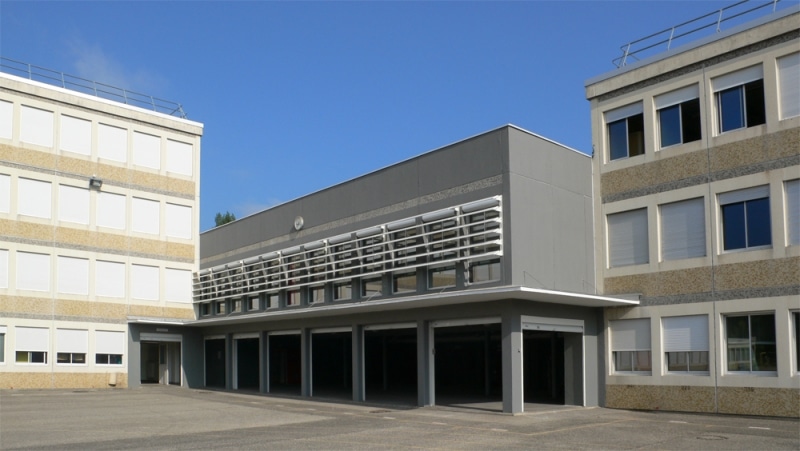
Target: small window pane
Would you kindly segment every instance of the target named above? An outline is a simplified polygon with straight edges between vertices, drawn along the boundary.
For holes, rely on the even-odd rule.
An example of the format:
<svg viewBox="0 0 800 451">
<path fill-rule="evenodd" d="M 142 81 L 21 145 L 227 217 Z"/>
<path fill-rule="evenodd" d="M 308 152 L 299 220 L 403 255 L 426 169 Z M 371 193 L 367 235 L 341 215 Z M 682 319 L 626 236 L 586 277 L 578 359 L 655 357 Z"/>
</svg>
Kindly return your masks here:
<svg viewBox="0 0 800 451">
<path fill-rule="evenodd" d="M 412 272 L 410 273 L 406 273 L 393 275 L 393 292 L 398 293 L 411 292 L 416 291 L 416 273 Z"/>
<path fill-rule="evenodd" d="M 745 216 L 745 211 L 744 202 L 731 204 L 722 206 L 723 239 L 724 249 L 728 250 L 745 248 L 747 244 L 746 239 Z"/>
<path fill-rule="evenodd" d="M 635 156 L 644 154 L 644 125 L 643 114 L 639 114 L 627 118 L 628 124 L 628 136 L 629 156 Z"/>
<path fill-rule="evenodd" d="M 690 100 L 681 104 L 681 121 L 683 138 L 683 142 L 686 143 L 696 141 L 701 139 L 701 127 L 700 104 L 699 98 Z"/>
<path fill-rule="evenodd" d="M 362 297 L 369 297 L 380 296 L 382 293 L 382 282 L 381 278 L 363 279 L 362 286 Z"/>
<path fill-rule="evenodd" d="M 751 327 L 751 342 L 753 361 L 753 371 L 777 371 L 776 358 L 775 324 L 774 315 L 754 315 L 750 317 Z"/>
<path fill-rule="evenodd" d="M 610 151 L 610 160 L 614 160 L 627 157 L 628 156 L 627 147 L 627 123 L 625 119 L 608 124 L 609 141 Z"/>
<path fill-rule="evenodd" d="M 484 261 L 473 264 L 470 269 L 470 283 L 480 283 L 500 280 L 501 274 L 500 260 L 490 260 L 488 261 Z"/>
<path fill-rule="evenodd" d="M 757 125 L 764 124 L 766 117 L 765 113 L 764 92 L 763 80 L 761 79 L 746 84 L 744 85 L 746 112 L 746 126 L 751 127 Z"/>
<path fill-rule="evenodd" d="M 345 283 L 338 283 L 334 285 L 334 300 L 344 300 L 352 298 L 352 286 L 350 282 Z"/>
<path fill-rule="evenodd" d="M 287 306 L 293 306 L 300 305 L 301 301 L 301 294 L 300 290 L 294 290 L 292 291 L 288 291 L 287 294 Z"/>
<path fill-rule="evenodd" d="M 771 236 L 770 217 L 769 198 L 751 200 L 746 202 L 747 242 L 748 247 L 767 245 L 771 245 Z"/>
<path fill-rule="evenodd" d="M 429 288 L 440 288 L 454 286 L 456 285 L 456 271 L 454 265 L 444 267 L 434 268 L 429 271 Z"/>
<path fill-rule="evenodd" d="M 680 109 L 680 105 L 676 105 L 659 110 L 659 118 L 661 138 L 661 148 L 681 143 L 681 130 Z"/>
<path fill-rule="evenodd" d="M 737 86 L 718 93 L 718 103 L 719 113 L 720 131 L 723 132 L 744 127 L 743 100 L 741 87 Z"/>
</svg>

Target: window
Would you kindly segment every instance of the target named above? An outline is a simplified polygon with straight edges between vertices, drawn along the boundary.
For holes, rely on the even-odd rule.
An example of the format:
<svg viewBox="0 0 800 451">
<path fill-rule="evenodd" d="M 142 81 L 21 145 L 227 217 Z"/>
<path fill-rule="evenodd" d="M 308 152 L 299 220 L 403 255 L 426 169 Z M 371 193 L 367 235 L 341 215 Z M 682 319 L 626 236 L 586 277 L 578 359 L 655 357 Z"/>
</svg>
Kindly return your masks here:
<svg viewBox="0 0 800 451">
<path fill-rule="evenodd" d="M 160 286 L 159 267 L 132 264 L 130 276 L 131 278 L 131 297 L 136 299 L 157 300 L 159 299 Z"/>
<path fill-rule="evenodd" d="M 98 157 L 102 159 L 106 159 L 123 162 L 127 161 L 127 131 L 128 130 L 104 124 L 98 124 L 97 137 L 98 142 L 97 147 Z"/>
<path fill-rule="evenodd" d="M 800 115 L 800 51 L 777 59 L 779 84 L 780 119 L 784 119 Z"/>
<path fill-rule="evenodd" d="M 200 311 L 202 316 L 207 316 L 211 314 L 211 307 L 209 303 L 204 303 L 200 305 Z"/>
<path fill-rule="evenodd" d="M 21 327 L 15 327 L 16 343 L 16 363 L 47 364 L 47 357 L 49 346 L 49 329 L 45 328 Z"/>
<path fill-rule="evenodd" d="M 54 114 L 53 112 L 22 105 L 20 112 L 20 141 L 47 147 L 53 147 L 54 125 Z"/>
<path fill-rule="evenodd" d="M 57 256 L 56 260 L 57 264 L 57 288 L 58 292 L 63 293 L 83 295 L 88 295 L 89 287 L 89 259 Z"/>
<path fill-rule="evenodd" d="M 9 251 L 7 250 L 0 249 L 0 288 L 8 288 L 8 283 L 9 281 L 8 276 L 8 263 Z"/>
<path fill-rule="evenodd" d="M 649 263 L 648 231 L 647 208 L 607 215 L 608 231 L 608 267 L 617 267 Z"/>
<path fill-rule="evenodd" d="M 193 171 L 192 162 L 192 145 L 190 144 L 171 140 L 167 140 L 166 153 L 166 168 L 168 172 L 172 172 L 189 176 L 191 176 Z"/>
<path fill-rule="evenodd" d="M 664 148 L 670 146 L 700 140 L 701 136 L 699 89 L 698 84 L 655 97 L 655 104 L 657 111 L 660 136 L 660 147 Z"/>
<path fill-rule="evenodd" d="M 312 304 L 319 303 L 323 303 L 325 300 L 325 290 L 324 286 L 314 286 L 309 288 L 310 301 Z"/>
<path fill-rule="evenodd" d="M 708 318 L 705 314 L 696 316 L 667 317 L 662 319 L 664 349 L 665 353 L 666 371 L 671 372 L 698 372 L 709 373 L 709 357 Z"/>
<path fill-rule="evenodd" d="M 86 355 L 88 351 L 88 330 L 56 329 L 56 342 L 57 364 L 62 365 L 66 364 L 79 365 L 86 365 Z"/>
<path fill-rule="evenodd" d="M 299 290 L 289 290 L 291 291 L 287 291 L 287 303 L 286 301 L 287 306 L 297 306 L 301 304 L 301 291 Z"/>
<path fill-rule="evenodd" d="M 253 311 L 261 309 L 260 308 L 259 296 L 253 296 L 249 298 L 248 303 L 248 311 Z"/>
<path fill-rule="evenodd" d="M 794 329 L 794 340 L 795 362 L 795 372 L 800 373 L 800 312 L 792 312 L 793 321 Z M 2 353 L 2 336 L 0 333 L 0 353 Z M 0 362 L 2 361 L 2 357 L 0 354 Z"/>
<path fill-rule="evenodd" d="M 97 194 L 96 221 L 98 226 L 112 228 L 122 230 L 126 229 L 126 196 L 107 192 L 101 192 Z"/>
<path fill-rule="evenodd" d="M 607 124 L 608 132 L 609 160 L 615 160 L 644 154 L 644 130 L 643 107 L 641 103 L 638 103 L 613 110 L 605 113 L 605 120 Z"/>
<path fill-rule="evenodd" d="M 705 209 L 703 197 L 689 200 L 660 205 L 661 219 L 661 252 L 662 260 L 674 260 L 706 256 L 705 223 L 704 219 Z"/>
<path fill-rule="evenodd" d="M 382 280 L 379 276 L 375 278 L 367 278 L 362 280 L 362 288 L 361 293 L 362 297 L 369 297 L 380 296 L 382 293 Z"/>
<path fill-rule="evenodd" d="M 428 288 L 432 289 L 439 288 L 454 287 L 456 284 L 456 272 L 455 265 L 450 265 L 441 267 L 431 268 L 428 271 Z"/>
<path fill-rule="evenodd" d="M 775 321 L 774 314 L 752 314 L 754 315 L 730 316 L 725 317 L 727 356 L 727 369 L 731 372 L 777 372 Z"/>
<path fill-rule="evenodd" d="M 611 343 L 613 366 L 613 371 L 617 373 L 623 372 L 638 373 L 650 373 L 652 369 L 651 358 L 650 333 L 650 318 L 642 318 L 644 319 L 622 320 L 610 321 Z"/>
<path fill-rule="evenodd" d="M 95 363 L 98 365 L 122 365 L 123 361 L 124 346 L 126 335 L 124 332 L 112 331 L 95 331 Z"/>
<path fill-rule="evenodd" d="M 0 326 L 0 364 L 5 363 L 5 337 L 7 329 L 5 326 Z"/>
<path fill-rule="evenodd" d="M 416 272 L 404 272 L 406 273 L 393 274 L 392 279 L 393 293 L 400 293 L 411 292 L 416 291 Z"/>
<path fill-rule="evenodd" d="M 469 275 L 469 280 L 470 284 L 485 283 L 495 281 L 499 281 L 501 276 L 501 267 L 499 259 L 495 259 L 491 260 L 486 260 L 477 262 L 473 262 L 470 266 Z"/>
<path fill-rule="evenodd" d="M 190 239 L 192 231 L 192 209 L 190 206 L 186 206 L 167 203 L 165 210 L 165 232 L 167 236 Z"/>
<path fill-rule="evenodd" d="M 0 101 L 0 137 L 7 139 L 11 139 L 12 137 L 13 103 L 5 101 Z"/>
<path fill-rule="evenodd" d="M 95 263 L 95 294 L 98 296 L 121 298 L 125 297 L 125 283 L 126 277 L 125 264 L 120 262 L 113 262 L 97 260 Z"/>
<path fill-rule="evenodd" d="M 132 198 L 132 231 L 158 235 L 160 228 L 160 218 L 159 213 L 160 209 L 160 205 L 158 201 L 136 198 Z"/>
<path fill-rule="evenodd" d="M 10 202 L 11 194 L 11 179 L 10 175 L 4 174 L 0 174 L 0 212 L 5 213 L 9 213 L 10 209 L 11 201 Z M 3 101 L 0 101 L 0 105 L 2 105 Z"/>
<path fill-rule="evenodd" d="M 279 305 L 280 296 L 279 298 L 279 293 L 271 293 L 267 294 L 267 308 L 272 309 L 278 308 L 280 304 Z"/>
<path fill-rule="evenodd" d="M 133 137 L 133 164 L 155 169 L 159 169 L 161 161 L 160 149 L 161 141 L 159 137 L 138 132 L 134 132 Z"/>
<path fill-rule="evenodd" d="M 241 299 L 237 299 L 232 301 L 232 305 L 231 312 L 234 313 L 238 313 L 242 312 L 242 303 Z"/>
<path fill-rule="evenodd" d="M 165 268 L 165 300 L 170 301 L 188 303 L 192 303 L 192 274 L 190 270 Z"/>
<path fill-rule="evenodd" d="M 60 119 L 61 124 L 60 131 L 60 149 L 81 154 L 89 156 L 91 153 L 91 121 L 72 117 L 61 114 Z"/>
<path fill-rule="evenodd" d="M 50 273 L 51 259 L 50 255 L 24 252 L 17 252 L 17 288 L 21 290 L 46 291 L 50 291 Z"/>
<path fill-rule="evenodd" d="M 217 315 L 221 315 L 226 313 L 225 305 L 225 301 L 219 301 L 215 303 L 215 314 Z"/>
<path fill-rule="evenodd" d="M 760 65 L 715 78 L 712 82 L 714 88 L 717 111 L 718 127 L 720 133 L 747 127 L 751 127 L 765 123 L 765 110 L 763 76 L 763 69 Z"/>
<path fill-rule="evenodd" d="M 51 216 L 51 183 L 49 182 L 22 178 L 18 178 L 18 214 L 23 215 L 49 219 Z"/>
<path fill-rule="evenodd" d="M 71 186 L 59 185 L 58 190 L 59 199 L 58 202 L 58 217 L 60 221 L 82 224 L 89 224 L 89 204 L 90 198 L 88 189 Z"/>
<path fill-rule="evenodd" d="M 800 244 L 800 179 L 785 182 L 786 204 L 786 217 L 787 241 L 789 245 L 795 245 Z"/>
<path fill-rule="evenodd" d="M 771 245 L 771 231 L 769 197 L 769 185 L 756 187 L 725 193 L 719 195 L 719 202 L 721 207 L 723 235 L 723 250 L 729 250 L 740 249 Z"/>
<path fill-rule="evenodd" d="M 334 300 L 347 300 L 352 299 L 352 284 L 349 282 L 338 283 L 334 284 Z"/>
</svg>

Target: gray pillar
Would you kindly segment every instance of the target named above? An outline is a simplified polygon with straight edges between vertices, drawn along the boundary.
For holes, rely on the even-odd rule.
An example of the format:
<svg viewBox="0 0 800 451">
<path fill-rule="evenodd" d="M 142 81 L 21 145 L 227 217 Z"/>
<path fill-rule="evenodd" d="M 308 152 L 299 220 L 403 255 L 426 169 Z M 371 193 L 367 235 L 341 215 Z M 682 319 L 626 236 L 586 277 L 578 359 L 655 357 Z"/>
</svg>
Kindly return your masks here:
<svg viewBox="0 0 800 451">
<path fill-rule="evenodd" d="M 435 378 L 433 359 L 434 360 L 433 338 L 429 322 L 421 320 L 417 322 L 417 375 L 418 397 L 418 406 L 429 406 L 435 404 L 434 382 Z"/>
<path fill-rule="evenodd" d="M 523 412 L 523 403 L 524 399 L 523 388 L 523 371 L 522 366 L 523 348 L 521 316 L 515 312 L 504 314 L 502 320 L 502 367 L 503 389 L 503 412 L 516 414 Z"/>
<path fill-rule="evenodd" d="M 232 334 L 226 334 L 225 337 L 225 387 L 228 391 L 233 389 L 233 383 L 232 379 L 233 371 L 233 348 L 234 342 Z"/>
<path fill-rule="evenodd" d="M 310 329 L 305 328 L 301 330 L 301 396 L 312 397 L 312 387 L 311 354 L 312 350 L 311 343 L 311 333 Z"/>
<path fill-rule="evenodd" d="M 259 388 L 261 393 L 267 393 L 270 391 L 269 380 L 269 335 L 265 332 L 261 332 L 259 335 L 259 346 L 260 366 L 259 364 L 260 377 Z"/>
<path fill-rule="evenodd" d="M 564 333 L 564 355 L 565 401 L 565 405 L 584 405 L 583 394 L 583 335 L 578 333 Z"/>
<path fill-rule="evenodd" d="M 352 332 L 352 399 L 356 402 L 362 402 L 365 400 L 364 365 L 363 326 L 357 325 L 353 325 Z"/>
</svg>

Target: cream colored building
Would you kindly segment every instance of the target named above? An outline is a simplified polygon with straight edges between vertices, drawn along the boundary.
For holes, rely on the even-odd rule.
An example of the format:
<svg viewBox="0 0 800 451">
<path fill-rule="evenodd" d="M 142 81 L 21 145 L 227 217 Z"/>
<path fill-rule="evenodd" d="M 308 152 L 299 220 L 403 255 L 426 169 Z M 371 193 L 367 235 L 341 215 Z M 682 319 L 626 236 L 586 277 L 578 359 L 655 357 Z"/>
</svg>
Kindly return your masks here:
<svg viewBox="0 0 800 451">
<path fill-rule="evenodd" d="M 197 256 L 200 141 L 202 124 L 119 101 L 109 100 L 69 89 L 3 73 L 0 77 L 0 388 L 101 387 L 126 387 L 130 378 L 147 382 L 180 383 L 180 372 L 161 371 L 158 363 L 179 359 L 180 349 L 155 342 L 136 344 L 144 363 L 139 374 L 129 374 L 129 322 L 177 322 L 193 318 L 191 276 L 196 267 Z M 109 87 L 87 83 L 86 87 L 114 92 Z"/>
<path fill-rule="evenodd" d="M 590 101 L 593 134 L 595 237 L 598 292 L 608 296 L 630 296 L 640 300 L 640 306 L 606 308 L 606 407 L 763 415 L 798 416 L 800 412 L 800 388 L 798 332 L 800 325 L 800 35 L 800 8 L 796 4 L 747 23 L 648 58 L 587 81 L 585 94 Z"/>
</svg>

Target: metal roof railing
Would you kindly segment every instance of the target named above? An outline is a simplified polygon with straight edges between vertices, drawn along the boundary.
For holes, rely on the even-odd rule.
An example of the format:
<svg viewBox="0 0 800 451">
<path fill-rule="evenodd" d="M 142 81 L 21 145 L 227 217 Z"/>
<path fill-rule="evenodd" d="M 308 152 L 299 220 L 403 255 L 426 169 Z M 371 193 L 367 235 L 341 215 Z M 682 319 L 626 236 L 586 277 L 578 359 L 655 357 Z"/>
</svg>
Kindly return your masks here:
<svg viewBox="0 0 800 451">
<path fill-rule="evenodd" d="M 756 13 L 763 14 L 763 9 L 771 7 L 771 13 L 776 11 L 778 0 L 772 0 L 768 2 L 758 2 L 757 6 L 746 5 L 750 0 L 744 0 L 688 21 L 663 30 L 621 46 L 622 56 L 611 60 L 618 68 L 627 65 L 629 57 L 637 60 L 655 53 L 668 50 L 680 39 L 710 28 L 715 27 L 715 32 L 720 32 L 723 23 L 739 18 L 749 19 L 755 17 Z"/>
<path fill-rule="evenodd" d="M 186 115 L 181 104 L 151 96 L 72 75 L 4 57 L 0 57 L 0 72 L 23 77 L 63 88 L 130 105 L 185 119 Z"/>
</svg>

